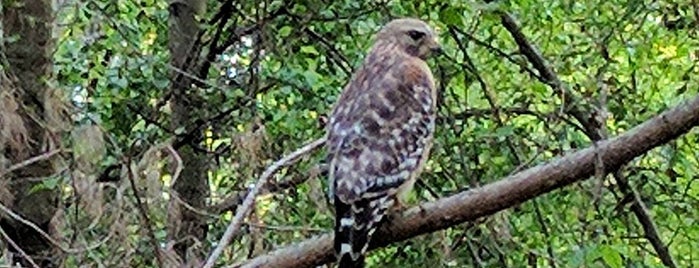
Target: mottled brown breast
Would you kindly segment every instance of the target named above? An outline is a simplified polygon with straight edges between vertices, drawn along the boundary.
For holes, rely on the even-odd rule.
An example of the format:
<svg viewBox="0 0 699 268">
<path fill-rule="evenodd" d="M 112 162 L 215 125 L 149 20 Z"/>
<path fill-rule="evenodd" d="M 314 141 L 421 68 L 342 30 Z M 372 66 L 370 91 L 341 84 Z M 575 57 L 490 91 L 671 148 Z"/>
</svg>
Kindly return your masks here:
<svg viewBox="0 0 699 268">
<path fill-rule="evenodd" d="M 432 76 L 425 62 L 402 53 L 394 53 L 374 54 L 384 50 L 377 48 L 369 55 L 365 64 L 357 73 L 345 90 L 333 112 L 329 125 L 328 150 L 331 167 L 330 173 L 336 196 L 345 202 L 351 202 L 359 198 L 369 198 L 394 194 L 398 187 L 409 179 L 411 174 L 417 169 L 431 138 L 434 127 L 434 105 Z"/>
</svg>

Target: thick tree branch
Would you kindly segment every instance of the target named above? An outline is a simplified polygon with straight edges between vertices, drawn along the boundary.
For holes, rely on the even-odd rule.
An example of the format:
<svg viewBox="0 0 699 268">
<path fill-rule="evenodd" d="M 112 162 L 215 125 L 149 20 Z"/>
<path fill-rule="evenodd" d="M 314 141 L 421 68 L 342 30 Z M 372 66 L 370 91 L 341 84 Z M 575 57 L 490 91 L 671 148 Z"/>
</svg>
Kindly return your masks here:
<svg viewBox="0 0 699 268">
<path fill-rule="evenodd" d="M 492 214 L 594 175 L 598 164 L 598 159 L 602 160 L 603 168 L 606 173 L 615 171 L 620 166 L 656 147 L 680 136 L 699 124 L 699 95 L 693 99 L 653 118 L 621 135 L 609 140 L 601 141 L 596 145 L 580 150 L 555 159 L 547 163 L 531 168 L 482 187 L 414 207 L 402 212 L 401 215 L 392 215 L 376 234 L 369 248 L 376 248 L 423 234 L 446 228 Z M 311 267 L 333 261 L 332 234 L 325 234 L 277 250 L 233 267 Z"/>
<path fill-rule="evenodd" d="M 500 14 L 502 24 L 510 33 L 522 52 L 532 64 L 537 71 L 541 74 L 538 78 L 569 99 L 565 104 L 567 113 L 576 119 L 582 126 L 585 133 L 594 143 L 608 138 L 606 126 L 602 120 L 597 121 L 593 113 L 585 113 L 582 108 L 578 99 L 558 77 L 557 75 L 523 33 L 514 18 L 505 11 Z M 657 229 L 650 215 L 635 189 L 631 188 L 627 180 L 622 171 L 623 167 L 620 166 L 619 169 L 613 172 L 614 177 L 623 193 L 632 196 L 634 200 L 631 210 L 638 219 L 644 230 L 645 237 L 647 238 L 666 267 L 677 267 L 668 249 L 659 237 Z"/>
</svg>

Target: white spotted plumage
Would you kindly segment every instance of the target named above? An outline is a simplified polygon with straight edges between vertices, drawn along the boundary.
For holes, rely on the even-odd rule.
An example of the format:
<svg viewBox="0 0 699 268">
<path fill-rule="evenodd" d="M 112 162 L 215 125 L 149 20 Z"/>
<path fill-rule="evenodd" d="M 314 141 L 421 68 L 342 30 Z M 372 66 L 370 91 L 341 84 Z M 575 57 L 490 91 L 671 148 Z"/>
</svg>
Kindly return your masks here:
<svg viewBox="0 0 699 268">
<path fill-rule="evenodd" d="M 432 74 L 425 61 L 431 50 L 439 47 L 433 30 L 424 22 L 414 19 L 398 19 L 389 23 L 378 33 L 373 47 L 342 93 L 332 112 L 328 127 L 328 149 L 330 192 L 336 211 L 335 234 L 335 247 L 339 260 L 339 267 L 363 267 L 364 256 L 373 234 L 389 208 L 397 201 L 396 196 L 406 192 L 412 187 L 429 154 L 433 138 L 435 115 L 436 91 Z"/>
</svg>

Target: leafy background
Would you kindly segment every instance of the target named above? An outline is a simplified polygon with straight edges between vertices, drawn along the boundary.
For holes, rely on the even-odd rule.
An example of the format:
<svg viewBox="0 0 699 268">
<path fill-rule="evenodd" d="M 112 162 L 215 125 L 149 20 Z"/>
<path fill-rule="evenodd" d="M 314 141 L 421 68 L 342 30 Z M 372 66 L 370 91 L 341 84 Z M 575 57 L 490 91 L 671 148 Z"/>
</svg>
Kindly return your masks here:
<svg viewBox="0 0 699 268">
<path fill-rule="evenodd" d="M 192 90 L 192 113 L 203 125 L 204 139 L 197 143 L 207 154 L 206 168 L 210 185 L 209 208 L 201 209 L 210 230 L 196 250 L 207 253 L 220 237 L 235 211 L 220 208 L 219 203 L 246 190 L 268 164 L 323 134 L 327 113 L 371 44 L 372 35 L 391 18 L 409 16 L 422 18 L 437 28 L 447 55 L 430 60 L 440 87 L 439 125 L 430 161 L 412 197 L 414 203 L 432 200 L 482 185 L 593 143 L 563 106 L 572 98 L 549 86 L 527 60 L 501 22 L 500 12 L 512 13 L 525 33 L 583 107 L 614 136 L 697 94 L 697 73 L 699 6 L 695 1 L 504 1 L 493 3 L 452 1 L 265 1 L 209 2 L 207 11 L 199 16 L 201 42 L 220 40 L 220 45 L 203 46 L 201 55 L 217 50 L 206 62 L 210 64 Z M 73 246 L 97 245 L 91 249 L 67 256 L 64 266 L 156 266 L 153 247 L 137 212 L 140 206 L 122 168 L 118 182 L 95 183 L 101 171 L 129 156 L 128 165 L 139 175 L 134 179 L 160 246 L 168 249 L 168 215 L 172 193 L 170 188 L 178 163 L 164 147 L 187 131 L 190 126 L 170 127 L 171 66 L 168 45 L 168 2 L 159 0 L 79 1 L 66 0 L 58 5 L 54 61 L 55 83 L 72 101 L 74 129 L 66 141 L 75 151 L 67 163 L 76 170 L 46 181 L 42 186 L 61 190 L 63 204 L 62 240 Z M 371 267 L 664 267 L 631 210 L 627 196 L 610 174 L 564 188 L 486 218 L 395 244 L 371 253 L 367 261 Z M 660 236 L 679 267 L 699 266 L 699 165 L 698 138 L 696 130 L 633 161 L 622 172 L 648 208 Z M 320 170 L 325 156 L 321 150 L 277 174 L 268 188 L 258 199 L 241 236 L 224 253 L 221 263 L 239 262 L 311 236 L 332 231 L 333 213 L 324 194 L 327 184 Z M 225 23 L 219 18 L 226 6 L 232 10 Z"/>
</svg>

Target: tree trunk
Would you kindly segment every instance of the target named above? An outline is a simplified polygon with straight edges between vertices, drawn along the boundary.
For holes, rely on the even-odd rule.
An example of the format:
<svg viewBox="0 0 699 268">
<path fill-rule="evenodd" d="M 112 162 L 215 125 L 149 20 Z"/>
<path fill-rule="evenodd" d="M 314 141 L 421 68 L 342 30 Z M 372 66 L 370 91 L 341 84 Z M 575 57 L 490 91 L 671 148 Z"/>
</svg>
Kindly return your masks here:
<svg viewBox="0 0 699 268">
<path fill-rule="evenodd" d="M 169 217 L 170 229 L 168 235 L 171 241 L 175 241 L 174 248 L 186 267 L 200 267 L 206 252 L 202 249 L 193 248 L 192 246 L 204 244 L 208 230 L 205 217 L 189 208 L 201 209 L 205 208 L 210 193 L 208 180 L 206 155 L 194 150 L 191 144 L 196 144 L 202 142 L 202 131 L 198 129 L 186 129 L 192 126 L 200 111 L 199 107 L 204 107 L 202 101 L 197 98 L 197 94 L 189 94 L 193 88 L 193 81 L 189 75 L 183 75 L 183 72 L 194 75 L 200 72 L 195 71 L 198 67 L 198 50 L 194 48 L 199 27 L 194 17 L 195 12 L 202 12 L 196 8 L 196 1 L 172 1 L 169 8 L 169 47 L 171 55 L 171 65 L 178 69 L 170 72 L 172 92 L 172 123 L 173 129 L 185 129 L 193 134 L 188 144 L 177 150 L 182 160 L 183 169 L 173 188 L 181 200 L 187 203 L 189 207 L 184 206 L 174 197 L 170 206 Z"/>
<path fill-rule="evenodd" d="M 9 1 L 10 6 L 4 6 L 1 16 L 4 33 L 0 50 L 4 55 L 3 63 L 5 72 L 0 74 L 0 130 L 0 134 L 12 134 L 0 136 L 0 149 L 3 153 L 0 157 L 0 189 L 0 202 L 17 214 L 34 223 L 45 232 L 51 234 L 51 222 L 56 213 L 59 195 L 59 190 L 41 187 L 42 181 L 55 173 L 54 163 L 55 157 L 29 164 L 3 176 L 3 168 L 20 163 L 31 157 L 38 156 L 60 147 L 60 134 L 61 114 L 55 103 L 60 103 L 54 90 L 47 81 L 52 80 L 52 55 L 55 45 L 52 37 L 54 24 L 52 2 L 47 0 Z M 19 254 L 21 248 L 39 267 L 56 267 L 60 265 L 62 257 L 48 240 L 32 228 L 11 218 L 6 214 L 1 213 L 0 227 L 18 247 L 8 246 L 13 255 L 12 263 L 19 263 L 24 267 L 32 267 L 31 261 Z"/>
</svg>

